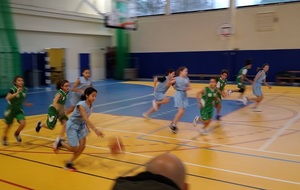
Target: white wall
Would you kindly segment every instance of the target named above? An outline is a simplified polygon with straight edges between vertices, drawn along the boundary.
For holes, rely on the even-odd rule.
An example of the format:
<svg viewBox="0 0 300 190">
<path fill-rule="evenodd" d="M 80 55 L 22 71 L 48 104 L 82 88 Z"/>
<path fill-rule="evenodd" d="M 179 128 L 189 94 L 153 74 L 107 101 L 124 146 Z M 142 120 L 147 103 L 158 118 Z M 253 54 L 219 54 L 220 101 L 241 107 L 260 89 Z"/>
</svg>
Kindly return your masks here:
<svg viewBox="0 0 300 190">
<path fill-rule="evenodd" d="M 140 17 L 138 20 L 138 31 L 131 32 L 131 52 L 156 52 L 199 51 L 224 50 L 237 48 L 245 50 L 254 49 L 281 49 L 300 48 L 300 39 L 298 36 L 300 33 L 300 22 L 298 21 L 300 17 L 300 3 L 289 3 L 291 4 L 262 6 L 242 8 L 236 9 L 236 34 L 229 40 L 221 40 L 217 33 L 217 29 L 221 24 L 230 22 L 230 17 L 231 13 L 227 10 L 222 10 L 192 13 L 146 17 Z M 279 22 L 274 22 L 274 31 L 260 32 L 256 31 L 256 14 L 266 12 L 275 12 Z"/>
<path fill-rule="evenodd" d="M 66 48 L 66 79 L 73 82 L 77 79 L 79 71 L 79 53 L 90 53 L 91 57 L 91 61 L 90 64 L 93 76 L 93 80 L 105 79 L 104 53 L 103 49 L 114 44 L 112 42 L 114 31 L 104 27 L 102 16 L 80 0 L 53 0 L 49 1 L 31 0 L 24 0 L 20 1 L 16 0 L 12 0 L 12 9 L 20 50 L 22 52 L 38 52 L 42 51 L 46 48 Z M 107 12 L 108 8 L 102 5 L 104 1 L 89 0 L 96 5 L 101 12 Z"/>
</svg>

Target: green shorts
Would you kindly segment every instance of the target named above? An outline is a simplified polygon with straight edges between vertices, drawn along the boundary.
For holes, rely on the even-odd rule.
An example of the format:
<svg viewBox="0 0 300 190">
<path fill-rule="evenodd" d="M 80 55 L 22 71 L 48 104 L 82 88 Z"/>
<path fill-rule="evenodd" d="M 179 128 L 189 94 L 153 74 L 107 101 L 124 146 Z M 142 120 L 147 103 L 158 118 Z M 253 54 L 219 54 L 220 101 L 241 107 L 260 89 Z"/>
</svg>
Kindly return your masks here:
<svg viewBox="0 0 300 190">
<path fill-rule="evenodd" d="M 59 113 L 51 104 L 48 109 L 48 113 L 46 123 L 48 128 L 52 130 L 54 129 L 57 122 L 57 118 L 58 119 L 62 122 L 64 120 L 68 120 L 68 117 L 64 114 L 62 114 L 61 110 Z M 60 112 L 60 116 L 59 114 Z"/>
<path fill-rule="evenodd" d="M 243 83 L 241 80 L 237 80 L 237 85 L 238 83 L 237 87 L 240 89 L 244 89 L 245 87 L 244 81 Z"/>
<path fill-rule="evenodd" d="M 5 123 L 9 125 L 13 123 L 14 118 L 16 118 L 16 119 L 18 122 L 22 120 L 25 120 L 25 115 L 22 109 L 23 108 L 14 108 L 10 106 L 8 106 L 5 111 L 4 114 L 4 119 Z"/>
<path fill-rule="evenodd" d="M 201 108 L 200 113 L 202 120 L 207 121 L 205 120 L 210 120 L 213 116 L 213 108 L 214 107 L 211 106 L 207 107 Z"/>
</svg>

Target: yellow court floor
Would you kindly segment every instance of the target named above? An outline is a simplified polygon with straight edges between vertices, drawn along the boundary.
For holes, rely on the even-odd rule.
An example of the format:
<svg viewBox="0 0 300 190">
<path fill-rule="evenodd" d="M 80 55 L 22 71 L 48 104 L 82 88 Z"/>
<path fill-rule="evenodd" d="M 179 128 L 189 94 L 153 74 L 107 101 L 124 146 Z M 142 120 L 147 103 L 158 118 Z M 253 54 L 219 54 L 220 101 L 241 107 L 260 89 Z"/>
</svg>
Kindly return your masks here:
<svg viewBox="0 0 300 190">
<path fill-rule="evenodd" d="M 205 136 L 199 135 L 198 129 L 193 127 L 192 122 L 179 122 L 179 134 L 172 134 L 167 128 L 171 120 L 153 119 L 147 120 L 141 117 L 126 116 L 98 113 L 93 113 L 90 119 L 98 128 L 103 130 L 106 136 L 102 139 L 97 138 L 94 133 L 90 133 L 87 139 L 87 146 L 83 153 L 75 163 L 78 172 L 70 172 L 63 169 L 64 163 L 70 156 L 69 152 L 61 149 L 57 155 L 52 150 L 52 143 L 59 133 L 61 128 L 60 124 L 53 131 L 43 130 L 37 134 L 34 129 L 36 121 L 45 119 L 46 115 L 27 116 L 27 125 L 22 134 L 23 142 L 19 144 L 13 141 L 13 131 L 16 127 L 16 123 L 9 135 L 10 145 L 5 147 L 0 144 L 0 190 L 9 190 L 35 189 L 44 190 L 61 190 L 65 189 L 80 190 L 106 190 L 110 189 L 116 177 L 120 176 L 133 175 L 144 170 L 144 165 L 153 157 L 164 152 L 170 152 L 180 158 L 184 163 L 187 169 L 187 180 L 191 190 L 246 190 L 259 189 L 282 190 L 300 190 L 300 184 L 300 87 L 283 87 L 275 86 L 271 89 L 263 88 L 265 98 L 260 107 L 263 112 L 252 112 L 249 105 L 224 116 L 220 122 L 215 121 L 208 127 L 209 135 Z M 111 155 L 107 147 L 108 137 L 117 135 L 122 138 L 126 148 L 125 154 L 115 156 Z M 195 97 L 196 92 L 205 85 L 192 83 L 192 89 L 188 93 L 190 97 Z M 151 82 L 133 82 L 127 83 L 142 85 L 152 85 Z M 172 96 L 175 91 L 170 89 L 168 95 Z M 231 99 L 236 99 L 238 94 L 232 94 Z M 1 133 L 6 125 L 1 122 Z M 228 89 L 236 86 L 227 85 Z M 250 88 L 246 94 L 251 95 Z"/>
</svg>

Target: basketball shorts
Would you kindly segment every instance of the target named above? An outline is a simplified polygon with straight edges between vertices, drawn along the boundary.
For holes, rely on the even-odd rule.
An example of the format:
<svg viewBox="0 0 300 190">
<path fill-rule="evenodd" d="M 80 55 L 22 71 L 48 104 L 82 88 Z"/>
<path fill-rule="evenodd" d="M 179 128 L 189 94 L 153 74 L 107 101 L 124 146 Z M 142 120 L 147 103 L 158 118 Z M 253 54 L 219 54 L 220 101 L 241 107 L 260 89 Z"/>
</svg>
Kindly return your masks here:
<svg viewBox="0 0 300 190">
<path fill-rule="evenodd" d="M 214 107 L 211 106 L 207 107 L 201 108 L 200 113 L 202 120 L 206 121 L 211 119 L 213 116 L 213 108 Z"/>
<path fill-rule="evenodd" d="M 10 106 L 8 106 L 5 111 L 4 114 L 4 120 L 6 124 L 12 124 L 15 117 L 18 122 L 22 120 L 25 120 L 25 115 L 22 109 L 20 108 L 14 108 Z"/>
</svg>

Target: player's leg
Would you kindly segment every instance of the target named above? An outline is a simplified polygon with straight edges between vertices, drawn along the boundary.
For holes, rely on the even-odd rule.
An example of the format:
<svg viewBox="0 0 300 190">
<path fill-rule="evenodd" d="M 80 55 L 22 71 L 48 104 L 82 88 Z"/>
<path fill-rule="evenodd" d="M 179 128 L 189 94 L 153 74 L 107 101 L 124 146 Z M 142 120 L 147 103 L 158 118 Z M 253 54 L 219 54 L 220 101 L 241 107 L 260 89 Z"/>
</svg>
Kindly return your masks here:
<svg viewBox="0 0 300 190">
<path fill-rule="evenodd" d="M 8 146 L 7 136 L 8 134 L 14 119 L 15 115 L 13 111 L 14 110 L 10 108 L 6 108 L 5 112 L 4 113 L 4 121 L 6 124 L 6 126 L 3 133 L 2 142 L 3 146 Z"/>
<path fill-rule="evenodd" d="M 168 104 L 170 100 L 169 99 L 168 97 L 165 97 L 159 101 L 156 101 L 157 105 L 160 106 L 164 104 Z"/>
<path fill-rule="evenodd" d="M 65 115 L 63 115 L 63 116 L 59 118 L 60 121 L 62 125 L 62 127 L 60 132 L 60 136 L 59 137 L 63 139 L 66 133 L 66 124 L 68 120 L 68 117 Z"/>
<path fill-rule="evenodd" d="M 57 120 L 58 116 L 58 112 L 54 106 L 50 105 L 48 109 L 47 115 L 47 119 L 45 123 L 43 123 L 40 121 L 39 120 L 36 124 L 36 125 L 35 129 L 37 133 L 38 132 L 42 129 L 40 128 L 45 128 L 53 130 L 55 127 Z"/>
<path fill-rule="evenodd" d="M 156 112 L 156 111 L 152 106 L 147 112 L 143 113 L 143 115 L 147 120 L 149 118 L 152 113 Z"/>
<path fill-rule="evenodd" d="M 18 121 L 19 125 L 17 129 L 14 134 L 15 137 L 17 142 L 22 142 L 22 140 L 20 136 L 20 132 L 25 128 L 26 124 L 25 116 L 24 115 L 23 111 L 19 113 L 16 117 L 17 121 Z"/>
</svg>

